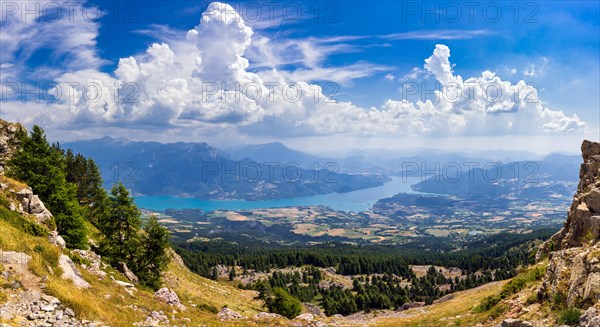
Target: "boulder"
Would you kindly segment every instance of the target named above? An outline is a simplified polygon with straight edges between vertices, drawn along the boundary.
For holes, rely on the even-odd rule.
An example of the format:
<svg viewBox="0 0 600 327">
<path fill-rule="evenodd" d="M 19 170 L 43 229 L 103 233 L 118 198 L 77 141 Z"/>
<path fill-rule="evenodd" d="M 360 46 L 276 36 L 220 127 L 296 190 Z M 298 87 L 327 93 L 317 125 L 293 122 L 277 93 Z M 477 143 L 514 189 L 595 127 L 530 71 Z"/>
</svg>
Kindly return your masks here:
<svg viewBox="0 0 600 327">
<path fill-rule="evenodd" d="M 37 195 L 33 195 L 29 203 L 29 213 L 32 214 L 37 217 L 38 222 L 44 222 L 52 218 L 53 217 L 52 215 L 47 209 L 43 203 L 39 198 Z"/>
<path fill-rule="evenodd" d="M 531 322 L 519 320 L 520 319 L 508 318 L 510 319 L 505 319 L 500 325 L 500 327 L 533 327 L 533 325 Z"/>
<path fill-rule="evenodd" d="M 592 307 L 590 307 L 580 316 L 579 325 L 581 327 L 600 327 L 600 313 L 596 308 Z"/>
<path fill-rule="evenodd" d="M 26 205 L 28 208 L 29 202 L 29 201 L 33 195 L 33 192 L 31 188 L 23 188 L 16 193 L 17 197 L 18 200 L 24 202 L 22 201 L 27 200 Z"/>
<path fill-rule="evenodd" d="M 171 289 L 165 287 L 160 289 L 156 292 L 154 294 L 155 298 L 170 305 L 178 306 L 182 305 L 181 304 L 180 300 L 175 292 Z"/>
<path fill-rule="evenodd" d="M 73 262 L 68 256 L 62 254 L 59 258 L 59 265 L 63 271 L 62 278 L 65 279 L 70 279 L 76 287 L 81 288 L 90 288 L 91 286 L 83 277 Z"/>
<path fill-rule="evenodd" d="M 132 283 L 135 284 L 139 283 L 139 280 L 137 276 L 127 267 L 126 263 L 120 261 L 117 265 L 117 270 L 122 273 L 123 273 L 126 278 Z"/>
<path fill-rule="evenodd" d="M 57 231 L 52 231 L 48 236 L 48 241 L 53 244 L 61 248 L 61 249 L 65 249 L 66 247 L 66 243 L 64 239 L 59 235 Z"/>
<path fill-rule="evenodd" d="M 167 316 L 161 311 L 152 311 L 150 314 L 143 323 L 137 323 L 133 325 L 146 327 L 149 326 L 159 326 L 164 325 L 168 326 L 169 325 L 169 321 Z"/>
<path fill-rule="evenodd" d="M 406 310 L 419 307 L 425 306 L 426 303 L 424 302 L 411 302 L 409 303 L 405 303 L 401 308 L 401 310 Z"/>
<path fill-rule="evenodd" d="M 309 321 L 313 321 L 314 319 L 315 318 L 313 314 L 309 313 L 305 313 L 300 315 L 296 317 L 295 318 L 295 319 L 300 320 Z"/>
<path fill-rule="evenodd" d="M 24 253 L 11 251 L 0 251 L 0 263 L 7 265 L 22 265 L 27 266 L 29 261 L 31 260 L 31 256 L 28 255 Z"/>
<path fill-rule="evenodd" d="M 32 188 L 24 188 L 16 193 L 17 198 L 20 202 L 21 207 L 24 212 L 34 215 L 39 223 L 42 223 L 52 218 L 52 215 L 47 209 L 43 203 L 39 198 L 39 196 L 33 194 Z"/>
<path fill-rule="evenodd" d="M 303 310 L 301 311 L 313 314 L 315 316 L 325 317 L 325 315 L 321 309 L 317 306 L 311 303 L 302 303 Z"/>
<path fill-rule="evenodd" d="M 239 319 L 244 319 L 247 318 L 236 312 L 228 308 L 224 308 L 216 315 L 220 318 L 224 320 Z"/>
<path fill-rule="evenodd" d="M 585 299 L 589 299 L 596 303 L 600 302 L 600 273 L 595 272 L 588 275 L 583 287 L 584 288 L 583 297 Z"/>
<path fill-rule="evenodd" d="M 329 267 L 325 269 L 325 272 L 333 275 L 334 274 L 336 273 L 336 269 L 333 267 Z"/>
<path fill-rule="evenodd" d="M 117 284 L 124 287 L 129 288 L 133 288 L 136 286 L 133 284 L 117 280 L 112 276 L 110 276 L 111 280 L 112 280 Z"/>
<path fill-rule="evenodd" d="M 275 313 L 261 312 L 254 316 L 254 318 L 259 319 L 270 319 L 281 318 L 282 316 L 278 314 Z"/>
<path fill-rule="evenodd" d="M 88 271 L 93 274 L 101 277 L 105 277 L 106 273 L 101 270 L 101 256 L 92 251 L 82 250 L 77 249 L 72 251 L 73 253 L 77 255 L 85 261 L 81 266 Z"/>
</svg>

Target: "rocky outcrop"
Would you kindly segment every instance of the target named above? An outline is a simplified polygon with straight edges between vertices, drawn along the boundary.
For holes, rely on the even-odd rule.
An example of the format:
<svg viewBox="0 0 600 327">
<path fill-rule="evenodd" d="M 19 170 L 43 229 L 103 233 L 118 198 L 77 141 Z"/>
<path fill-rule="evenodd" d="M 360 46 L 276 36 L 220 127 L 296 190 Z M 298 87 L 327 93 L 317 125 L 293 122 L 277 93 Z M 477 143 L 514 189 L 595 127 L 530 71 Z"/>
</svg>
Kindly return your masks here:
<svg viewBox="0 0 600 327">
<path fill-rule="evenodd" d="M 31 256 L 21 252 L 7 251 L 0 251 L 0 262 L 4 265 L 18 265 L 27 266 L 30 260 L 31 260 Z"/>
<path fill-rule="evenodd" d="M 76 249 L 71 251 L 85 261 L 80 265 L 89 272 L 93 274 L 104 278 L 106 276 L 106 272 L 102 271 L 101 267 L 103 264 L 101 260 L 101 256 L 92 251 Z"/>
<path fill-rule="evenodd" d="M 294 318 L 296 320 L 302 320 L 307 321 L 309 322 L 314 320 L 314 315 L 310 313 L 303 313 L 305 314 L 301 314 Z"/>
<path fill-rule="evenodd" d="M 510 318 L 503 321 L 502 322 L 499 326 L 500 327 L 533 327 L 533 324 L 530 322 L 517 319 Z"/>
<path fill-rule="evenodd" d="M 34 215 L 39 223 L 43 223 L 49 221 L 53 217 L 49 210 L 45 206 L 38 196 L 33 194 L 32 188 L 24 188 L 19 191 L 16 194 L 23 212 Z"/>
<path fill-rule="evenodd" d="M 102 323 L 77 319 L 73 310 L 63 305 L 60 300 L 54 297 L 42 294 L 37 291 L 23 291 L 16 296 L 13 302 L 12 300 L 0 305 L 0 321 L 6 322 L 8 326 L 53 326 L 96 327 L 107 326 Z"/>
<path fill-rule="evenodd" d="M 179 298 L 176 293 L 172 290 L 168 288 L 165 287 L 160 289 L 156 292 L 154 294 L 155 298 L 170 305 L 178 306 L 182 306 Z"/>
<path fill-rule="evenodd" d="M 81 288 L 90 288 L 91 286 L 83 277 L 71 259 L 67 255 L 61 254 L 59 258 L 59 265 L 63 272 L 61 277 L 64 279 L 70 279 L 76 287 Z"/>
<path fill-rule="evenodd" d="M 66 247 L 66 243 L 64 239 L 59 235 L 57 231 L 51 231 L 48 236 L 48 240 L 50 243 L 55 245 L 62 249 L 65 249 Z"/>
<path fill-rule="evenodd" d="M 145 327 L 156 326 L 169 326 L 169 320 L 167 316 L 161 311 L 152 311 L 149 316 L 148 316 L 144 322 L 134 323 L 135 326 L 141 326 Z"/>
<path fill-rule="evenodd" d="M 17 123 L 10 123 L 0 119 L 0 174 L 3 174 L 6 168 L 6 164 L 9 159 L 16 149 L 20 144 L 20 136 L 26 133 L 25 128 L 21 125 Z"/>
<path fill-rule="evenodd" d="M 278 314 L 274 313 L 262 312 L 260 312 L 253 317 L 256 319 L 275 319 L 282 318 L 282 316 Z"/>
<path fill-rule="evenodd" d="M 217 312 L 217 316 L 223 320 L 243 319 L 247 318 L 243 316 L 237 312 L 232 310 L 228 308 L 223 308 L 218 314 Z"/>
<path fill-rule="evenodd" d="M 549 263 L 538 294 L 540 298 L 549 298 L 559 295 L 565 298 L 568 306 L 588 307 L 600 301 L 600 244 L 599 240 L 600 224 L 600 143 L 586 141 L 581 146 L 583 161 L 580 170 L 580 181 L 568 213 L 567 220 L 563 228 L 546 242 L 541 245 L 536 257 L 539 261 L 548 255 Z"/>
<path fill-rule="evenodd" d="M 579 325 L 581 327 L 600 327 L 600 313 L 596 308 L 592 307 L 590 307 L 580 316 Z"/>
</svg>

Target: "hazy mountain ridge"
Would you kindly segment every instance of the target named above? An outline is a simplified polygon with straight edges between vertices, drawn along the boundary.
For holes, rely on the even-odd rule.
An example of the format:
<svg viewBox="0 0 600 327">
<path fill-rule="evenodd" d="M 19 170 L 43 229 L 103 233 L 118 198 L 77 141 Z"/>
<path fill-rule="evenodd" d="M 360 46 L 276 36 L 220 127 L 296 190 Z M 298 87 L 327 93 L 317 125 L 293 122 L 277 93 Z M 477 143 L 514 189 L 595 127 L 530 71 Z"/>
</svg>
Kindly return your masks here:
<svg viewBox="0 0 600 327">
<path fill-rule="evenodd" d="M 284 160 L 263 162 L 255 159 L 244 158 L 240 160 L 233 160 L 230 154 L 204 143 L 175 143 L 165 144 L 154 142 L 136 142 L 106 137 L 101 139 L 64 143 L 65 147 L 94 159 L 102 169 L 106 184 L 109 185 L 118 180 L 122 181 L 138 195 L 165 195 L 211 199 L 241 199 L 248 200 L 288 198 L 335 192 L 345 192 L 382 185 L 388 178 L 381 174 L 351 174 L 338 172 L 335 167 L 321 167 L 307 168 L 301 167 L 295 162 L 288 162 Z"/>
<path fill-rule="evenodd" d="M 412 186 L 413 190 L 423 192 L 452 195 L 464 198 L 490 197 L 492 198 L 504 195 L 521 196 L 533 199 L 539 199 L 558 194 L 569 197 L 578 179 L 576 172 L 580 159 L 576 156 L 552 154 L 539 161 L 525 161 L 500 164 L 492 162 L 467 170 L 457 173 L 453 166 L 446 174 L 442 173 L 428 178 Z"/>
</svg>

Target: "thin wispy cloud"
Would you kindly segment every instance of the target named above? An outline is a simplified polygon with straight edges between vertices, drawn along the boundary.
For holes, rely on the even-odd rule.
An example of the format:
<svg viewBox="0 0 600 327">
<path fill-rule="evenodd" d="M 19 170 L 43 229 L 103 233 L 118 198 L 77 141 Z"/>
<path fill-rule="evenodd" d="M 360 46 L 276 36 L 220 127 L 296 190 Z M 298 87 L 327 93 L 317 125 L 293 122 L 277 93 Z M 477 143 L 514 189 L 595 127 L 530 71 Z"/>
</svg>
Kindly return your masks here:
<svg viewBox="0 0 600 327">
<path fill-rule="evenodd" d="M 483 29 L 478 30 L 432 30 L 414 31 L 398 33 L 389 34 L 377 37 L 384 39 L 393 40 L 460 40 L 477 38 L 490 36 L 495 34 L 494 32 Z"/>
</svg>

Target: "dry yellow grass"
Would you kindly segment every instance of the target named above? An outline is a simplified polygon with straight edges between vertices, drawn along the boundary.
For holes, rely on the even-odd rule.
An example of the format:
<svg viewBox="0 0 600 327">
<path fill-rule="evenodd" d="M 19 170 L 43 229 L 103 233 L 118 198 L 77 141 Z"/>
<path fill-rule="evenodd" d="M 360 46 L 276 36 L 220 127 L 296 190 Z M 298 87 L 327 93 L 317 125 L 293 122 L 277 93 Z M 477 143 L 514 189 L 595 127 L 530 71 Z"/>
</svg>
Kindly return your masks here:
<svg viewBox="0 0 600 327">
<path fill-rule="evenodd" d="M 130 294 L 122 287 L 116 284 L 107 277 L 103 280 L 80 269 L 86 280 L 92 285 L 91 289 L 75 289 L 71 282 L 55 276 L 50 278 L 47 284 L 47 292 L 57 297 L 66 305 L 74 309 L 81 318 L 101 321 L 112 326 L 130 326 L 134 323 L 144 321 L 151 311 L 162 311 L 167 313 L 172 324 L 176 324 L 192 326 L 222 326 L 223 324 L 214 312 L 210 312 L 201 308 L 211 307 L 220 310 L 224 305 L 250 318 L 261 310 L 262 302 L 253 300 L 257 292 L 240 290 L 229 285 L 217 283 L 194 274 L 184 267 L 172 262 L 165 274 L 165 286 L 174 289 L 187 309 L 182 311 L 158 301 L 153 297 L 153 291 L 139 287 Z M 245 320 L 239 323 L 228 321 L 227 326 L 257 325 L 257 321 Z M 117 271 L 108 271 L 117 279 L 125 280 Z"/>
<path fill-rule="evenodd" d="M 143 322 L 152 311 L 162 311 L 168 316 L 171 323 L 176 325 L 199 326 L 224 326 L 281 325 L 285 322 L 275 320 L 259 322 L 252 320 L 253 316 L 262 310 L 262 302 L 254 300 L 257 292 L 240 290 L 230 285 L 217 283 L 194 274 L 175 260 L 169 265 L 164 277 L 164 286 L 174 289 L 187 309 L 183 311 L 159 301 L 154 297 L 152 290 L 139 286 L 130 293 L 109 278 L 112 274 L 117 280 L 126 280 L 121 274 L 111 269 L 107 269 L 108 275 L 103 279 L 89 273 L 79 266 L 80 271 L 86 280 L 93 286 L 89 289 L 79 289 L 73 286 L 72 282 L 61 278 L 62 271 L 58 266 L 59 248 L 49 243 L 45 236 L 35 237 L 23 231 L 15 221 L 29 219 L 21 216 L 12 217 L 16 214 L 3 209 L 4 216 L 0 215 L 0 251 L 11 251 L 24 252 L 32 257 L 28 267 L 24 267 L 23 273 L 20 277 L 31 279 L 31 283 L 23 281 L 28 288 L 38 288 L 39 277 L 47 277 L 44 292 L 57 297 L 68 307 L 74 309 L 80 319 L 95 320 L 117 327 L 124 326 L 131 326 L 136 322 Z M 239 322 L 228 321 L 222 323 L 215 313 L 209 311 L 220 310 L 224 305 L 250 318 Z M 19 189 L 27 186 L 10 179 L 4 179 L 4 183 L 9 184 L 11 189 Z M 88 229 L 92 237 L 97 236 L 98 230 L 88 223 Z M 6 294 L 2 291 L 0 295 L 0 304 L 6 300 Z"/>
<path fill-rule="evenodd" d="M 29 187 L 27 185 L 23 183 L 3 175 L 1 176 L 0 177 L 0 182 L 5 183 L 9 186 L 9 189 L 14 189 L 12 190 L 18 191 L 24 188 L 25 188 Z"/>
<path fill-rule="evenodd" d="M 474 307 L 480 303 L 482 299 L 490 295 L 497 294 L 506 282 L 496 282 L 484 285 L 477 288 L 456 293 L 453 299 L 445 302 L 436 304 L 423 308 L 412 309 L 404 312 L 405 317 L 396 317 L 376 319 L 372 326 L 420 326 L 429 327 L 442 326 L 446 327 L 451 326 L 472 326 L 487 319 L 489 313 L 475 313 L 471 312 Z"/>
</svg>

